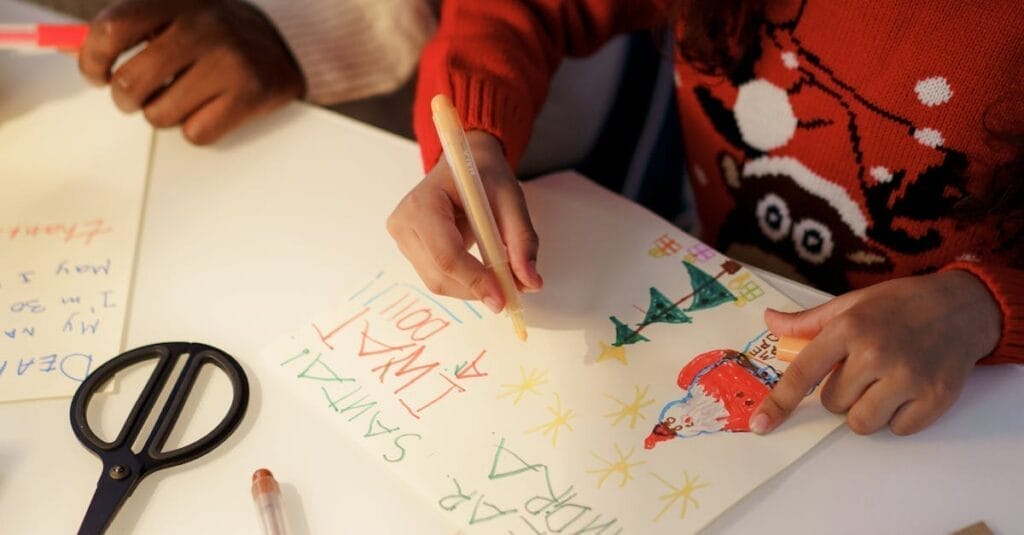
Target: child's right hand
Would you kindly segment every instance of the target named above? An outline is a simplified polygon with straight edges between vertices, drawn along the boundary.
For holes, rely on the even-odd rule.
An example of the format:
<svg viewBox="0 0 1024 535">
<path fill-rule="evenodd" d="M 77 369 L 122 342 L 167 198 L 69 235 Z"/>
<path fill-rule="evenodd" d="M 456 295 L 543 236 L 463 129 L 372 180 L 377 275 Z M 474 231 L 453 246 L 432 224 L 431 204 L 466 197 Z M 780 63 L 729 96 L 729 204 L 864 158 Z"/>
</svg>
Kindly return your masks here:
<svg viewBox="0 0 1024 535">
<path fill-rule="evenodd" d="M 435 293 L 463 299 L 478 299 L 496 313 L 504 309 L 505 301 L 498 282 L 493 273 L 467 251 L 474 239 L 448 165 L 442 157 L 424 179 L 403 198 L 388 219 L 387 228 L 402 252 L 411 263 L 428 289 Z M 501 235 L 506 246 L 511 269 L 522 291 L 539 291 L 544 282 L 536 269 L 538 238 L 532 225 L 520 185 L 504 156 L 500 141 L 492 135 L 477 130 L 466 133 Z"/>
</svg>

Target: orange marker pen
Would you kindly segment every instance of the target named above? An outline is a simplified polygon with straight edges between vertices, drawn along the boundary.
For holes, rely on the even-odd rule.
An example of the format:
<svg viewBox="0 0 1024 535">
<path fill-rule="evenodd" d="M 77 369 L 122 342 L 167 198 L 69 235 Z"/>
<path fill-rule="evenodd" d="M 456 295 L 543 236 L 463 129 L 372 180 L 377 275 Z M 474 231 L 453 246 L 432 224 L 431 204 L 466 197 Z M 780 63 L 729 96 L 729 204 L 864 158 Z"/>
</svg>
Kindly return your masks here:
<svg viewBox="0 0 1024 535">
<path fill-rule="evenodd" d="M 451 100 L 446 94 L 434 95 L 431 104 L 434 123 L 443 148 L 444 155 L 453 174 L 454 180 L 477 244 L 484 266 L 495 274 L 506 302 L 505 311 L 513 324 L 517 338 L 521 341 L 527 341 L 527 332 L 518 292 L 508 259 L 506 249 L 501 237 L 475 162 L 457 112 Z"/>
<path fill-rule="evenodd" d="M 810 342 L 810 340 L 791 336 L 780 336 L 776 348 L 776 355 L 778 359 L 787 362 L 792 362 L 796 357 Z"/>
<path fill-rule="evenodd" d="M 287 535 L 285 518 L 281 503 L 281 495 L 279 486 L 269 469 L 261 468 L 252 475 L 252 495 L 260 517 L 260 522 L 266 535 Z"/>
</svg>

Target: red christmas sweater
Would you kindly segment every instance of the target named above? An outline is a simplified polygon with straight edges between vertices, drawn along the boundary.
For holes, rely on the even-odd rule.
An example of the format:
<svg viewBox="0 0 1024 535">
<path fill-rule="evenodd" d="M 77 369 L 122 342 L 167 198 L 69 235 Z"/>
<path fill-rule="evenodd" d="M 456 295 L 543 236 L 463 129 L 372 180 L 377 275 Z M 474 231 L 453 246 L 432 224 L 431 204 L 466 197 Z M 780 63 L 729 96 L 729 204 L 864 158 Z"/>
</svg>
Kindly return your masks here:
<svg viewBox="0 0 1024 535">
<path fill-rule="evenodd" d="M 955 203 L 986 186 L 993 167 L 1010 156 L 991 142 L 982 120 L 995 100 L 1021 90 L 1024 12 L 1014 0 L 968 3 L 952 0 L 879 2 L 783 0 L 773 3 L 760 25 L 760 46 L 749 54 L 739 72 L 724 78 L 702 75 L 680 58 L 676 58 L 676 82 L 688 167 L 701 221 L 700 237 L 732 257 L 749 261 L 835 293 L 891 279 L 947 269 L 965 269 L 984 281 L 1003 310 L 1002 337 L 995 351 L 982 362 L 1024 362 L 1024 274 L 999 247 L 991 222 L 964 225 L 950 217 Z M 525 149 L 534 119 L 545 99 L 548 82 L 563 56 L 587 55 L 618 33 L 662 27 L 668 22 L 667 0 L 523 0 L 517 1 L 445 0 L 438 33 L 423 52 L 414 118 L 425 166 L 430 169 L 442 153 L 430 116 L 429 100 L 437 92 L 451 95 L 467 129 L 485 130 L 500 139 L 513 168 Z"/>
</svg>

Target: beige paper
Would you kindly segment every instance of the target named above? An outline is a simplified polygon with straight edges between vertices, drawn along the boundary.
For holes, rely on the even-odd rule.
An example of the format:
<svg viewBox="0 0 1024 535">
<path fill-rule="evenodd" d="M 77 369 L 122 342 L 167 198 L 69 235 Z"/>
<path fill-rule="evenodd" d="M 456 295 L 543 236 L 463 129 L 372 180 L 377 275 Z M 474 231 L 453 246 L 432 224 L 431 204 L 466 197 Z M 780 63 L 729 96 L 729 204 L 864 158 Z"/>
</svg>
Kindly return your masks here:
<svg viewBox="0 0 1024 535">
<path fill-rule="evenodd" d="M 141 117 L 125 117 L 112 105 L 107 91 L 87 87 L 78 74 L 74 59 L 60 54 L 28 55 L 0 54 L 0 277 L 0 402 L 72 395 L 87 373 L 120 352 L 150 149 L 151 131 Z"/>
<path fill-rule="evenodd" d="M 540 270 L 547 280 L 543 293 L 525 296 L 524 311 L 530 330 L 529 343 L 517 342 L 508 318 L 492 315 L 477 304 L 430 295 L 407 265 L 389 266 L 356 282 L 334 312 L 318 315 L 292 336 L 265 351 L 266 362 L 290 390 L 310 401 L 310 410 L 363 446 L 374 459 L 417 488 L 453 526 L 473 533 L 684 533 L 696 531 L 816 444 L 841 423 L 810 398 L 780 430 L 762 438 L 744 431 L 748 417 L 786 366 L 773 356 L 774 338 L 766 332 L 761 313 L 767 307 L 794 309 L 795 305 L 752 274 L 643 209 L 572 175 L 558 175 L 526 184 L 529 205 L 542 240 Z"/>
</svg>

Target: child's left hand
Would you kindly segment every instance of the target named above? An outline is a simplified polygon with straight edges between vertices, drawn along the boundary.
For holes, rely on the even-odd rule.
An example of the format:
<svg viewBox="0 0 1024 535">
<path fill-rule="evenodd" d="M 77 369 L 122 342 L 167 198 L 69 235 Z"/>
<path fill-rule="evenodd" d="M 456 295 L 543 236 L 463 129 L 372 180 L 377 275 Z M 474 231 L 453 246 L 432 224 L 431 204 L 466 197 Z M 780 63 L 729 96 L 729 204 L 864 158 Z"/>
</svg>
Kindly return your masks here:
<svg viewBox="0 0 1024 535">
<path fill-rule="evenodd" d="M 997 303 L 980 280 L 966 271 L 952 271 L 892 280 L 845 294 L 815 308 L 793 314 L 767 310 L 764 318 L 774 334 L 813 339 L 785 370 L 782 378 L 749 421 L 753 432 L 767 433 L 784 421 L 813 387 L 832 371 L 831 377 L 821 390 L 822 405 L 834 413 L 846 413 L 848 426 L 857 434 L 869 434 L 888 426 L 897 436 L 915 433 L 930 425 L 955 402 L 972 367 L 995 348 L 1001 333 L 1002 314 Z"/>
</svg>

